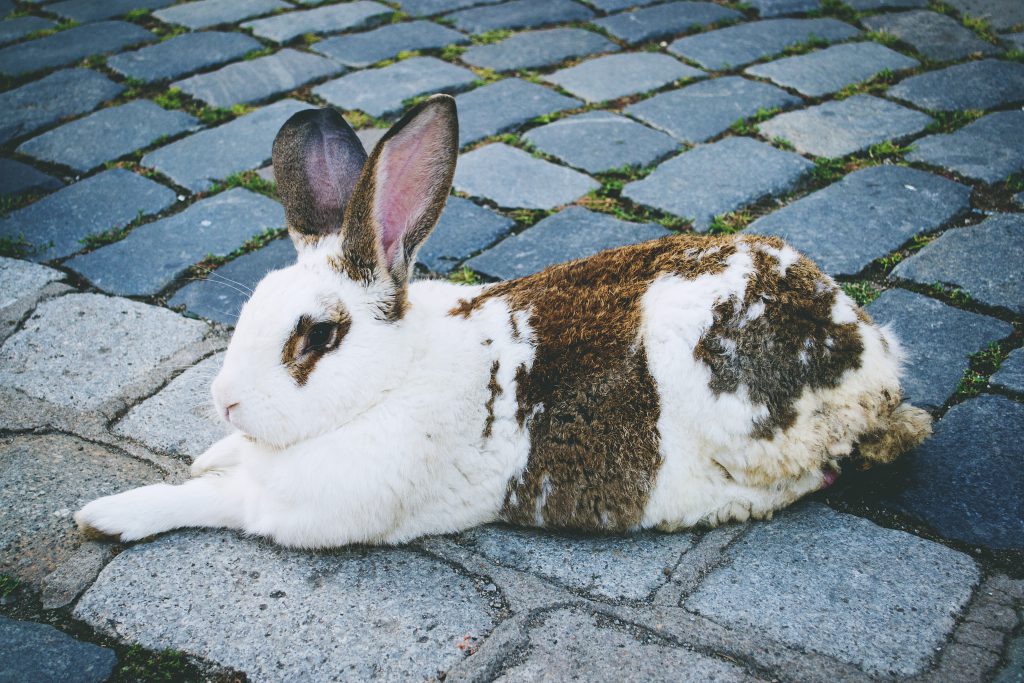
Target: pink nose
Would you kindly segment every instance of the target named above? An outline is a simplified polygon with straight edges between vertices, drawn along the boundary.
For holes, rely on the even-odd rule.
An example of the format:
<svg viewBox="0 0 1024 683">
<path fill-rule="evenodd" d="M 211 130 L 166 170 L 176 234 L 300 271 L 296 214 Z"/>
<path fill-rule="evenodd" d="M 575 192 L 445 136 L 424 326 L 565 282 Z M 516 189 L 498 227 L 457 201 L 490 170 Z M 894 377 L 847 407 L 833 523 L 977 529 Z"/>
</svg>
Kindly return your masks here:
<svg viewBox="0 0 1024 683">
<path fill-rule="evenodd" d="M 230 422 L 230 411 L 235 408 L 239 405 L 238 401 L 224 407 L 224 417 L 226 421 Z"/>
</svg>

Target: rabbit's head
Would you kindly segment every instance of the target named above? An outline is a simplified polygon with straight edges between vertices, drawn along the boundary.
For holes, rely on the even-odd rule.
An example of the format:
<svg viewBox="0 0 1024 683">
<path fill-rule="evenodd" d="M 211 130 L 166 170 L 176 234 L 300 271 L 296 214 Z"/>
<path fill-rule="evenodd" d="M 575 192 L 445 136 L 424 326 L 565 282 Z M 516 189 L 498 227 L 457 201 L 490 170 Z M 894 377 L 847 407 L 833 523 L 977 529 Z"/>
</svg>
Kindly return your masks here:
<svg viewBox="0 0 1024 683">
<path fill-rule="evenodd" d="M 325 432 L 380 400 L 412 360 L 403 318 L 407 307 L 407 288 L 416 253 L 436 223 L 449 194 L 457 156 L 458 127 L 454 99 L 438 94 L 412 109 L 382 138 L 368 158 L 353 130 L 336 111 L 328 109 L 300 111 L 284 124 L 273 145 L 273 166 L 291 237 L 299 253 L 296 265 L 266 275 L 243 308 L 221 370 L 211 389 L 218 413 L 239 430 L 268 445 L 283 447 Z"/>
</svg>

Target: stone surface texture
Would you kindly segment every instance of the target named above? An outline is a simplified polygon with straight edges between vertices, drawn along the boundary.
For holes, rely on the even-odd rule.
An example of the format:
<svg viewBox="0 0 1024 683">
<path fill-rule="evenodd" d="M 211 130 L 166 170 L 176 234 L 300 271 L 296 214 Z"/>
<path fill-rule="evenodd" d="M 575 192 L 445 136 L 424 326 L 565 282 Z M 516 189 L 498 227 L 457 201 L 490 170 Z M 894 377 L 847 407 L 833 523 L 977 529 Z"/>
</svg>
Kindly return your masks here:
<svg viewBox="0 0 1024 683">
<path fill-rule="evenodd" d="M 666 134 L 653 130 L 622 116 L 601 112 L 588 112 L 562 119 L 532 130 L 524 136 L 524 140 L 546 154 L 554 156 L 573 166 L 590 173 L 599 173 L 626 167 L 647 167 L 680 148 L 678 143 Z"/>
<path fill-rule="evenodd" d="M 112 56 L 107 61 L 108 66 L 125 76 L 146 82 L 152 82 L 179 77 L 192 72 L 217 65 L 240 58 L 248 53 L 261 48 L 261 44 L 256 40 L 243 34 L 212 31 L 204 31 L 196 33 L 185 33 L 158 44 Z"/>
<path fill-rule="evenodd" d="M 557 93 L 540 85 L 511 77 L 456 96 L 459 120 L 459 145 L 463 146 L 516 127 L 534 118 L 559 112 L 582 105 L 580 101 Z"/>
<path fill-rule="evenodd" d="M 31 166 L 15 160 L 6 158 L 0 158 L 0 196 L 19 195 L 23 193 L 43 192 L 56 190 L 63 186 L 62 182 L 56 178 L 40 171 Z"/>
<path fill-rule="evenodd" d="M 90 56 L 155 41 L 157 36 L 134 24 L 118 21 L 109 21 L 82 25 L 51 35 L 0 49 L 0 73 L 9 76 L 21 76 L 41 70 L 68 65 Z"/>
<path fill-rule="evenodd" d="M 825 49 L 782 59 L 748 68 L 744 73 L 768 79 L 781 86 L 796 90 L 802 94 L 811 97 L 818 97 L 840 90 L 846 86 L 867 80 L 884 70 L 896 72 L 916 67 L 919 63 L 915 60 L 879 44 L 871 42 L 859 42 L 833 46 Z"/>
<path fill-rule="evenodd" d="M 502 207 L 537 209 L 550 209 L 569 203 L 590 191 L 598 188 L 599 184 L 584 174 L 538 159 L 519 149 L 500 143 L 496 143 L 479 148 L 460 157 L 454 179 L 454 187 L 461 192 L 492 201 Z"/>
<path fill-rule="evenodd" d="M 1017 394 L 1024 394 L 1024 349 L 1018 348 L 1010 353 L 1004 361 L 999 369 L 991 378 L 992 384 L 1005 390 L 1013 392 Z"/>
<path fill-rule="evenodd" d="M 406 51 L 441 48 L 447 45 L 462 44 L 469 41 L 465 35 L 441 25 L 426 21 L 416 21 L 407 23 L 393 24 L 369 31 L 343 35 L 327 39 L 313 45 L 314 50 L 348 67 L 356 68 L 369 66 L 380 61 L 394 57 L 400 53 Z"/>
<path fill-rule="evenodd" d="M 254 35 L 279 43 L 283 43 L 304 34 L 338 32 L 365 27 L 382 21 L 391 14 L 392 10 L 383 4 L 367 0 L 355 0 L 355 1 L 303 11 L 290 12 L 241 24 L 243 28 L 251 29 Z"/>
<path fill-rule="evenodd" d="M 289 5 L 281 0 L 198 0 L 200 1 L 179 4 L 153 12 L 154 17 L 161 21 L 182 25 L 194 30 L 240 20 L 259 15 L 268 14 L 277 10 L 290 9 Z"/>
<path fill-rule="evenodd" d="M 971 109 L 986 110 L 1009 104 L 1024 102 L 1024 64 L 1000 60 L 986 59 L 950 66 L 941 70 L 931 71 L 907 78 L 889 89 L 888 94 L 898 99 L 906 101 L 920 108 L 937 111 L 953 111 Z"/>
<path fill-rule="evenodd" d="M 908 155 L 908 159 L 953 171 L 963 176 L 989 183 L 996 183 L 1006 179 L 1010 174 L 1024 171 L 1024 111 L 1017 110 L 992 113 L 950 134 L 937 134 L 919 139 Z"/>
<path fill-rule="evenodd" d="M 916 51 L 933 60 L 944 61 L 961 59 L 974 54 L 991 54 L 997 51 L 994 45 L 985 41 L 972 31 L 948 16 L 929 11 L 917 10 L 908 12 L 881 14 L 869 17 L 864 20 L 865 26 L 873 31 L 883 31 L 912 46 Z"/>
<path fill-rule="evenodd" d="M 571 28 L 561 28 L 525 32 L 513 35 L 497 43 L 472 46 L 462 56 L 462 61 L 475 66 L 500 71 L 510 71 L 552 66 L 571 58 L 588 56 L 592 54 L 619 51 L 619 47 L 599 34 L 587 30 Z"/>
<path fill-rule="evenodd" d="M 494 30 L 539 27 L 555 23 L 575 21 L 579 22 L 586 21 L 593 17 L 593 12 L 582 4 L 568 0 L 513 0 L 499 4 L 474 7 L 454 12 L 444 17 L 460 30 L 476 34 Z"/>
<path fill-rule="evenodd" d="M 596 20 L 594 24 L 602 28 L 612 35 L 630 44 L 634 44 L 675 35 L 721 22 L 735 21 L 741 17 L 740 13 L 730 8 L 709 2 L 678 1 L 613 15 Z"/>
<path fill-rule="evenodd" d="M 438 273 L 447 273 L 472 255 L 483 250 L 508 234 L 514 224 L 512 220 L 460 197 L 450 197 L 437 225 L 417 255 L 417 261 L 429 270 Z"/>
<path fill-rule="evenodd" d="M 5 670 L 1 677 L 10 681 L 32 681 L 36 683 L 100 683 L 109 677 L 117 662 L 117 657 L 113 650 L 74 639 L 51 626 L 15 620 L 0 616 L 0 636 L 3 640 L 5 652 Z"/>
<path fill-rule="evenodd" d="M 75 68 L 53 72 L 41 79 L 7 91 L 0 93 L 0 109 L 6 113 L 0 127 L 0 143 L 27 135 L 36 130 L 50 125 L 66 117 L 88 112 L 102 102 L 114 98 L 124 90 L 124 86 L 117 84 L 95 71 Z"/>
<path fill-rule="evenodd" d="M 666 55 L 651 53 L 631 53 L 627 54 L 615 54 L 596 58 L 542 77 L 548 81 L 589 102 L 599 102 L 656 89 L 677 80 L 704 77 L 704 72 L 684 64 Z"/>
</svg>

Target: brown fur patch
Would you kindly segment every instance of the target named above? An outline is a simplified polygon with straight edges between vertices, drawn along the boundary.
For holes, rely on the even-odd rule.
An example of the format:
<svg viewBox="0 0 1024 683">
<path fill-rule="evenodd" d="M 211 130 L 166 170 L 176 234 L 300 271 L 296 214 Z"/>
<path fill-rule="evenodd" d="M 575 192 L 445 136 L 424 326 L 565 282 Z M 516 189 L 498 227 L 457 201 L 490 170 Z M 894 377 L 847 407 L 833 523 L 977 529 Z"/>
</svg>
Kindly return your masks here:
<svg viewBox="0 0 1024 683">
<path fill-rule="evenodd" d="M 300 316 L 294 329 L 282 348 L 281 361 L 298 385 L 304 386 L 321 358 L 338 347 L 350 328 L 351 319 L 344 307 L 337 305 L 332 309 L 328 320 L 316 320 L 306 315 Z M 309 343 L 309 336 L 314 327 L 322 323 L 329 323 L 333 326 L 332 335 L 328 344 L 319 348 L 310 348 Z"/>
<path fill-rule="evenodd" d="M 489 398 L 486 404 L 487 415 L 484 428 L 482 434 L 484 438 L 490 438 L 492 435 L 493 424 L 495 420 L 494 405 L 497 399 L 504 391 L 497 380 L 497 375 L 500 368 L 500 362 L 496 360 L 492 364 L 490 374 L 490 380 L 487 386 L 490 393 Z"/>
<path fill-rule="evenodd" d="M 859 368 L 863 343 L 856 323 L 834 324 L 831 313 L 839 290 L 810 260 L 802 256 L 780 276 L 778 258 L 750 242 L 754 268 L 741 301 L 736 296 L 720 301 L 714 308 L 714 322 L 701 338 L 694 350 L 694 357 L 707 365 L 713 372 L 709 387 L 715 394 L 734 393 L 745 386 L 753 403 L 767 406 L 768 416 L 754 425 L 752 437 L 772 440 L 777 430 L 784 430 L 793 425 L 797 416 L 795 404 L 805 388 L 818 389 L 836 387 L 845 371 Z M 762 307 L 764 311 L 750 319 L 751 307 Z M 763 243 L 776 250 L 783 245 L 781 241 Z"/>
<path fill-rule="evenodd" d="M 645 350 L 637 344 L 641 314 L 640 302 L 650 283 L 661 273 L 676 273 L 688 278 L 722 271 L 735 248 L 735 240 L 692 236 L 676 236 L 605 252 L 595 257 L 559 265 L 523 279 L 498 283 L 471 301 L 462 301 L 450 314 L 468 316 L 491 298 L 502 298 L 514 312 L 528 312 L 536 353 L 531 370 L 521 365 L 515 374 L 519 424 L 530 428 L 531 446 L 527 467 L 521 478 L 510 481 L 501 516 L 511 523 L 589 530 L 625 530 L 638 527 L 661 462 L 656 424 L 660 413 L 656 387 L 649 371 Z"/>
</svg>

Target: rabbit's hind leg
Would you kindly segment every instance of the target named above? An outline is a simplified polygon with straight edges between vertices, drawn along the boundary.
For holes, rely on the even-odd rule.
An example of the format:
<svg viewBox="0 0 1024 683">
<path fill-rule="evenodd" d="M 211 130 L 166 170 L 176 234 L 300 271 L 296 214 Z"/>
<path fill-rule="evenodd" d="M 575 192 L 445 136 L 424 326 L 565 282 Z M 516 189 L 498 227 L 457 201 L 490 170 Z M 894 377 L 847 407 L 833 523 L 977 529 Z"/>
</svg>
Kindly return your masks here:
<svg viewBox="0 0 1024 683">
<path fill-rule="evenodd" d="M 180 485 L 158 484 L 138 488 L 92 501 L 75 514 L 75 519 L 82 532 L 88 535 L 111 537 L 124 541 L 132 541 L 177 528 L 190 527 L 212 527 L 241 528 L 244 508 L 244 485 L 240 475 L 229 470 L 223 473 L 214 473 L 190 480 Z"/>
</svg>

